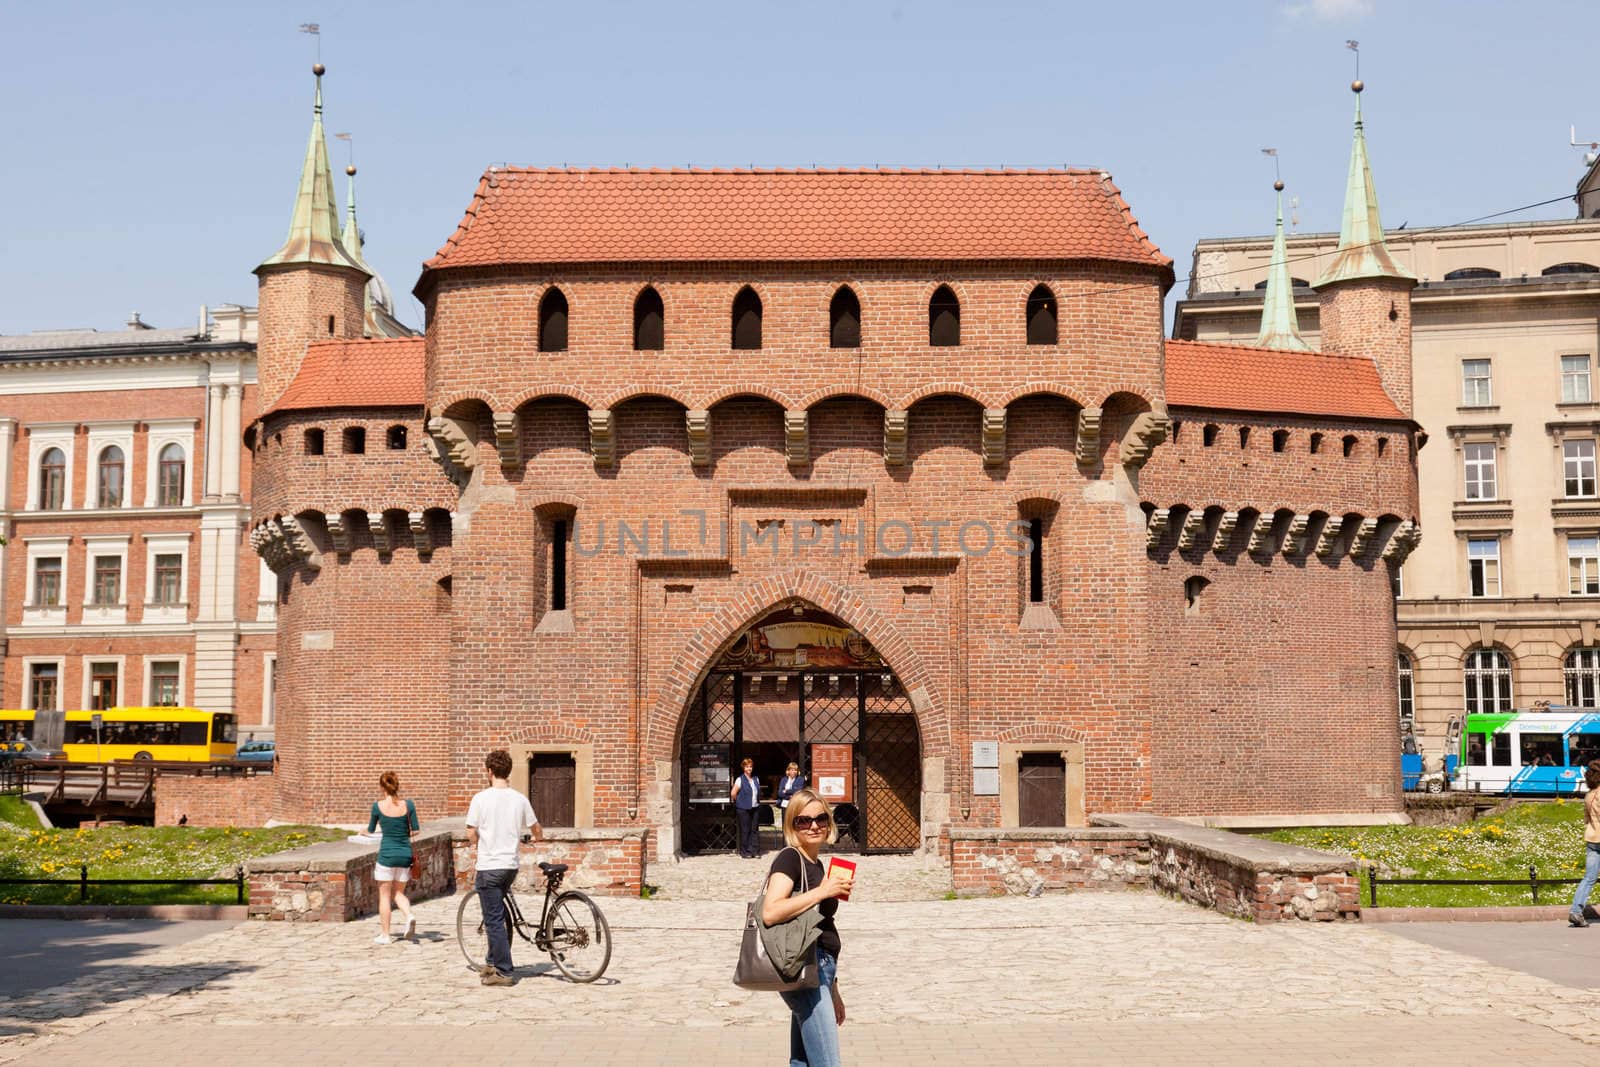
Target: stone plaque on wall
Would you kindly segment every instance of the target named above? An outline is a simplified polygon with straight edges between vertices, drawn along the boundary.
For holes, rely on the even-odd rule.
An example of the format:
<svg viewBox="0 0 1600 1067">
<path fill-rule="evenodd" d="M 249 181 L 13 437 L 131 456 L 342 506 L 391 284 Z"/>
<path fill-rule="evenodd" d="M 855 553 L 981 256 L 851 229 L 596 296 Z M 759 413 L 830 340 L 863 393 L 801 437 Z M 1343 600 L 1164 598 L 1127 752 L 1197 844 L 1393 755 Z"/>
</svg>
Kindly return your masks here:
<svg viewBox="0 0 1600 1067">
<path fill-rule="evenodd" d="M 973 772 L 973 795 L 978 796 L 997 796 L 1000 792 L 999 769 L 992 767 L 974 767 Z"/>
<path fill-rule="evenodd" d="M 998 742 L 972 742 L 972 766 L 976 768 L 997 768 L 999 764 Z"/>
</svg>

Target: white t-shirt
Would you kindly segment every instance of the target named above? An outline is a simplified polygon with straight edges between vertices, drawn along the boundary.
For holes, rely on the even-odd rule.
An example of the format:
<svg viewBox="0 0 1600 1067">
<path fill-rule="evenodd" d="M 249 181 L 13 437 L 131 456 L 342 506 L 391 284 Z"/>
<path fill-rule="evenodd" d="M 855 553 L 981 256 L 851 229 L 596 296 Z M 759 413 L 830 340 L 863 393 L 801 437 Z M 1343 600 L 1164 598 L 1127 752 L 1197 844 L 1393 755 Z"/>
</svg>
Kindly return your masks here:
<svg viewBox="0 0 1600 1067">
<path fill-rule="evenodd" d="M 522 833 L 537 823 L 536 815 L 527 797 L 511 787 L 490 787 L 479 792 L 472 798 L 465 823 L 478 831 L 477 857 L 475 869 L 481 871 L 517 869 L 519 844 Z"/>
</svg>

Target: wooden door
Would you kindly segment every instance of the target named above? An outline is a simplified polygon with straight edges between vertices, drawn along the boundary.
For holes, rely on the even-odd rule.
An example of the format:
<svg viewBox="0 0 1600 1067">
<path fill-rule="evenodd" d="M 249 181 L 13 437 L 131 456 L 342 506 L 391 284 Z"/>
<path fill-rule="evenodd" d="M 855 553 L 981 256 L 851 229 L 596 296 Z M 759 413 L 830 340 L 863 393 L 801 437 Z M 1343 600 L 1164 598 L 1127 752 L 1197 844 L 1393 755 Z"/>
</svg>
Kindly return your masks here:
<svg viewBox="0 0 1600 1067">
<path fill-rule="evenodd" d="M 1058 827 L 1064 825 L 1066 805 L 1066 778 L 1064 758 L 1058 753 L 1023 753 L 1019 759 L 1018 778 L 1019 821 L 1021 827 Z"/>
<path fill-rule="evenodd" d="M 572 755 L 564 753 L 535 753 L 529 759 L 529 798 L 540 824 L 545 827 L 572 827 L 575 823 L 575 788 L 576 784 L 575 761 Z"/>
</svg>

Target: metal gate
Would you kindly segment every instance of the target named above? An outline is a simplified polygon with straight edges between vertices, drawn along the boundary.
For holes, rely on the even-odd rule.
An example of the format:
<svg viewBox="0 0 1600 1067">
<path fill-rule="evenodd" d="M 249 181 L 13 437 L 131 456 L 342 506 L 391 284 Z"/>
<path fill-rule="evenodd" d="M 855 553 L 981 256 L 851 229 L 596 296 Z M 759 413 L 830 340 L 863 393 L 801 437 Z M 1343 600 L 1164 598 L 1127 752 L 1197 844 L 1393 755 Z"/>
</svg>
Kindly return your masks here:
<svg viewBox="0 0 1600 1067">
<path fill-rule="evenodd" d="M 852 745 L 849 800 L 833 804 L 840 832 L 836 850 L 876 852 L 910 851 L 920 846 L 920 739 L 914 709 L 895 676 L 888 671 L 822 670 L 714 671 L 707 677 L 687 718 L 681 740 L 683 849 L 689 853 L 733 850 L 736 843 L 736 820 L 726 796 L 741 759 L 756 750 L 756 742 L 747 742 L 746 696 L 755 685 L 783 694 L 784 707 L 793 706 L 798 729 L 793 742 L 760 742 L 797 762 L 815 787 L 810 758 L 812 744 Z M 761 714 L 772 716 L 776 700 L 769 696 L 761 700 Z M 773 767 L 756 767 L 765 784 Z"/>
</svg>

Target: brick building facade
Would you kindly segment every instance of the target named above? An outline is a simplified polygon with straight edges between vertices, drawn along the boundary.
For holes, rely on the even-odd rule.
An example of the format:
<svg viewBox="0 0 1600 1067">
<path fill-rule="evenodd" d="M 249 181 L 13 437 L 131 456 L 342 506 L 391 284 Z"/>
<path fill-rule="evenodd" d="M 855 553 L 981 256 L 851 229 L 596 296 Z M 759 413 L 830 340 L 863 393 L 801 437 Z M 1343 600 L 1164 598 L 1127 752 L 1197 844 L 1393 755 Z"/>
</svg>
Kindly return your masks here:
<svg viewBox="0 0 1600 1067">
<path fill-rule="evenodd" d="M 458 227 L 416 284 L 428 316 L 424 339 L 362 340 L 351 313 L 369 274 L 339 247 L 321 137 L 319 106 L 289 242 L 261 267 L 261 416 L 245 435 L 257 470 L 253 543 L 281 578 L 278 817 L 338 821 L 355 817 L 377 769 L 395 766 L 424 810 L 459 809 L 481 782 L 484 750 L 509 746 L 520 785 L 559 825 L 649 828 L 658 853 L 729 845 L 725 774 L 746 754 L 769 783 L 793 757 L 839 798 L 847 842 L 866 848 L 935 848 L 950 828 L 1080 824 L 1093 813 L 1141 810 L 1183 813 L 1390 812 L 1399 807 L 1389 569 L 1415 530 L 1414 428 L 1363 351 L 1310 356 L 1163 341 L 1162 300 L 1173 274 L 1104 172 L 489 170 Z M 1328 298 L 1361 313 L 1379 280 L 1338 285 Z"/>
</svg>

